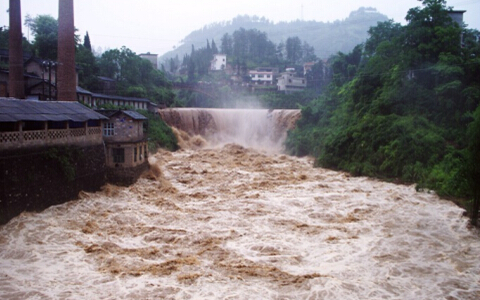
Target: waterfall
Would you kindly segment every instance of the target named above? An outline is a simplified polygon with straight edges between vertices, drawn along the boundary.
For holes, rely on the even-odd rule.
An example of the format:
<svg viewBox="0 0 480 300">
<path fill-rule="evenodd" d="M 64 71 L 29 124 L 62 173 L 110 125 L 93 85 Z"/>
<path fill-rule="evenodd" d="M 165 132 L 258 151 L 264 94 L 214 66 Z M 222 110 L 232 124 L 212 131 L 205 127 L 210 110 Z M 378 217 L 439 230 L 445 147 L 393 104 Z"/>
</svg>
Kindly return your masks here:
<svg viewBox="0 0 480 300">
<path fill-rule="evenodd" d="M 297 121 L 302 115 L 299 109 L 283 110 L 251 109 L 224 109 L 202 108 L 173 108 L 160 110 L 159 111 L 161 118 L 169 125 L 185 132 L 192 136 L 199 135 L 205 138 L 210 145 L 223 145 L 227 143 L 235 143 L 245 147 L 280 150 L 287 135 L 287 131 L 294 128 Z"/>
</svg>

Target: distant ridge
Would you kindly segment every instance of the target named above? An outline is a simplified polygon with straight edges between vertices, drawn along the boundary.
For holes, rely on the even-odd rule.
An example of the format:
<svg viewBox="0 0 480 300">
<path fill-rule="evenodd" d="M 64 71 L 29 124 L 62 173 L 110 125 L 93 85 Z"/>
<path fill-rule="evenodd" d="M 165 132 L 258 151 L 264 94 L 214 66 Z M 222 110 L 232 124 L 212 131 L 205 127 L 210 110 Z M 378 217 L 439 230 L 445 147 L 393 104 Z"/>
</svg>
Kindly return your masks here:
<svg viewBox="0 0 480 300">
<path fill-rule="evenodd" d="M 315 52 L 318 57 L 322 59 L 326 59 L 339 51 L 346 53 L 350 52 L 356 45 L 364 42 L 368 37 L 368 31 L 371 26 L 376 26 L 378 22 L 388 21 L 388 17 L 380 13 L 374 8 L 368 8 L 362 7 L 357 10 L 350 13 L 349 17 L 343 20 L 337 20 L 333 22 L 304 21 L 298 20 L 290 22 L 284 22 L 274 23 L 263 17 L 245 15 L 236 17 L 230 21 L 209 24 L 198 30 L 192 32 L 182 40 L 182 45 L 160 57 L 160 64 L 166 60 L 177 55 L 181 60 L 184 54 L 190 54 L 192 43 L 196 49 L 206 47 L 207 39 L 211 42 L 213 38 L 220 51 L 221 39 L 225 33 L 231 34 L 235 31 L 241 28 L 247 29 L 256 29 L 267 34 L 269 40 L 277 44 L 284 41 L 289 37 L 298 36 L 301 40 L 306 42 L 315 48 Z"/>
</svg>

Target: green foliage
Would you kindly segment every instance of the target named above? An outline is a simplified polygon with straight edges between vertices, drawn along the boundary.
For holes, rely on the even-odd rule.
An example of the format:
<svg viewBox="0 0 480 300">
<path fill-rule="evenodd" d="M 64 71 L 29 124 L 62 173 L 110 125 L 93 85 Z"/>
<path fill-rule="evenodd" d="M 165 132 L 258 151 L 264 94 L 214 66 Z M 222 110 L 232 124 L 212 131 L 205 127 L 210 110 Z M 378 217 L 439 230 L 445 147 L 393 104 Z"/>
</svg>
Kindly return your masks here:
<svg viewBox="0 0 480 300">
<path fill-rule="evenodd" d="M 79 45 L 76 49 L 76 54 L 75 56 L 76 64 L 79 68 L 78 72 L 79 82 L 79 86 L 88 90 L 94 91 L 98 89 L 98 81 L 97 77 L 99 70 L 99 68 L 95 57 L 91 51 L 83 45 Z"/>
<path fill-rule="evenodd" d="M 467 133 L 468 141 L 466 167 L 466 171 L 468 184 L 470 188 L 470 196 L 472 200 L 471 202 L 472 204 L 470 209 L 473 222 L 474 225 L 477 225 L 480 206 L 480 134 L 480 106 L 478 106 L 474 113 L 474 121 L 470 123 L 468 129 Z"/>
<path fill-rule="evenodd" d="M 172 130 L 159 116 L 146 111 L 139 111 L 148 118 L 148 125 L 147 132 L 149 140 L 148 143 L 149 151 L 154 152 L 160 147 L 171 151 L 175 151 L 179 148 L 177 143 L 177 139 Z"/>
<path fill-rule="evenodd" d="M 158 70 L 154 69 L 150 62 L 141 58 L 128 48 L 124 47 L 120 49 L 115 49 L 107 51 L 97 60 L 100 75 L 117 80 L 117 91 L 119 95 L 132 97 L 147 98 L 156 103 L 163 104 L 169 107 L 173 102 L 175 96 L 171 89 L 172 84 L 167 78 L 164 73 Z"/>
<path fill-rule="evenodd" d="M 9 30 L 4 28 L 5 27 L 0 27 L 0 49 L 8 49 L 9 41 Z"/>
<path fill-rule="evenodd" d="M 76 171 L 75 162 L 80 154 L 77 149 L 66 147 L 51 147 L 46 154 L 47 158 L 55 161 L 62 171 L 65 178 L 68 182 L 75 180 L 76 175 Z"/>
<path fill-rule="evenodd" d="M 33 47 L 36 53 L 36 56 L 40 57 L 43 59 L 57 60 L 58 31 L 58 23 L 56 19 L 49 15 L 37 15 L 34 19 L 29 16 L 26 17 L 25 24 L 29 27 L 31 31 L 35 36 Z"/>
<path fill-rule="evenodd" d="M 289 36 L 284 34 L 289 32 L 292 37 L 297 36 L 303 41 L 307 41 L 315 49 L 314 53 L 318 58 L 326 59 L 339 51 L 348 52 L 356 45 L 363 42 L 368 37 L 367 32 L 370 27 L 375 25 L 379 22 L 387 21 L 388 17 L 379 13 L 375 9 L 362 7 L 357 10 L 352 12 L 349 16 L 343 20 L 339 20 L 332 22 L 325 22 L 296 20 L 289 22 L 273 22 L 267 19 L 254 16 L 249 16 L 245 15 L 236 17 L 232 20 L 224 22 L 213 23 L 191 33 L 183 39 L 185 42 L 174 50 L 164 55 L 161 59 L 162 61 L 177 56 L 182 57 L 186 54 L 190 54 L 190 48 L 192 44 L 197 48 L 204 47 L 206 38 L 219 41 L 218 46 L 221 53 L 227 54 L 228 59 L 232 56 L 233 50 L 233 33 L 243 27 L 246 31 L 253 29 L 266 34 L 272 42 L 278 46 L 282 44 L 285 46 L 286 39 Z M 276 51 L 277 47 L 275 50 L 279 55 L 283 52 Z"/>
<path fill-rule="evenodd" d="M 268 93 L 261 95 L 259 100 L 262 107 L 272 109 L 297 109 L 302 106 L 308 104 L 311 100 L 311 99 L 315 98 L 315 93 L 311 90 L 304 90 L 304 91 L 291 94 L 287 94 L 272 92 L 274 93 Z"/>
<path fill-rule="evenodd" d="M 88 50 L 91 52 L 92 50 L 90 38 L 87 30 L 85 37 L 84 36 L 84 41 L 83 46 Z"/>
<path fill-rule="evenodd" d="M 330 59 L 332 70 L 332 82 L 322 95 L 302 108 L 302 118 L 297 124 L 297 128 L 289 133 L 286 143 L 287 148 L 292 154 L 317 156 L 317 165 L 349 171 L 355 175 L 365 175 L 417 183 L 418 188 L 432 189 L 442 196 L 472 198 L 470 212 L 474 223 L 478 217 L 478 204 L 480 192 L 480 107 L 480 84 L 479 43 L 473 38 L 478 31 L 464 30 L 451 20 L 443 0 L 424 0 L 424 8 L 412 8 L 407 15 L 408 24 L 404 26 L 390 22 L 380 23 L 369 31 L 371 37 L 366 42 L 363 51 L 361 44 L 348 54 L 339 53 Z M 464 37 L 464 47 L 459 43 L 462 32 Z"/>
</svg>

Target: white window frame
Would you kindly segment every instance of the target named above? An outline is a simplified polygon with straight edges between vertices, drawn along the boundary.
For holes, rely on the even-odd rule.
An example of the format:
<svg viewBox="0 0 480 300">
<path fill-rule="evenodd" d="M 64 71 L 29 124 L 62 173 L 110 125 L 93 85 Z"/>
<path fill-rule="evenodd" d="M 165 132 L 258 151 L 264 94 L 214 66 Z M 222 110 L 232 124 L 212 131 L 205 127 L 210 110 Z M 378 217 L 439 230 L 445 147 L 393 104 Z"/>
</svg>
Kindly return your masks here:
<svg viewBox="0 0 480 300">
<path fill-rule="evenodd" d="M 103 135 L 106 136 L 114 136 L 115 132 L 115 127 L 114 123 L 104 123 L 103 130 Z"/>
</svg>

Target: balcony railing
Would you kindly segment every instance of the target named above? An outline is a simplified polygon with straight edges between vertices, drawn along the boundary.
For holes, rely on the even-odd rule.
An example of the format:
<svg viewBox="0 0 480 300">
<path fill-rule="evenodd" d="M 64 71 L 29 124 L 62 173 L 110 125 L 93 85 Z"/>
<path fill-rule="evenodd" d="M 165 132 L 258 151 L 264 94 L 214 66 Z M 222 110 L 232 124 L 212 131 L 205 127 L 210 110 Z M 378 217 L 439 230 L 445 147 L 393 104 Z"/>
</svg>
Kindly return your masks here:
<svg viewBox="0 0 480 300">
<path fill-rule="evenodd" d="M 90 127 L 86 128 L 63 129 L 45 130 L 22 131 L 10 132 L 0 132 L 0 149 L 16 148 L 26 146 L 49 145 L 80 144 L 85 143 L 100 142 L 102 139 L 102 132 L 101 127 Z"/>
</svg>

